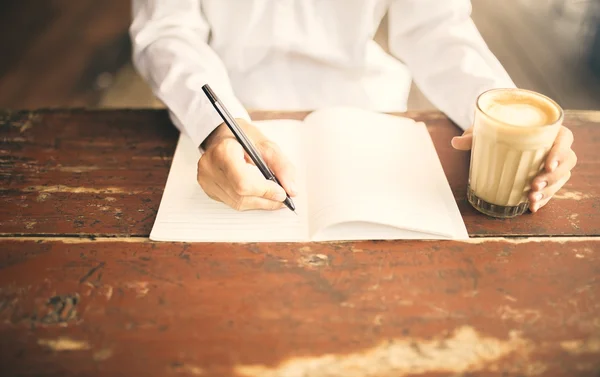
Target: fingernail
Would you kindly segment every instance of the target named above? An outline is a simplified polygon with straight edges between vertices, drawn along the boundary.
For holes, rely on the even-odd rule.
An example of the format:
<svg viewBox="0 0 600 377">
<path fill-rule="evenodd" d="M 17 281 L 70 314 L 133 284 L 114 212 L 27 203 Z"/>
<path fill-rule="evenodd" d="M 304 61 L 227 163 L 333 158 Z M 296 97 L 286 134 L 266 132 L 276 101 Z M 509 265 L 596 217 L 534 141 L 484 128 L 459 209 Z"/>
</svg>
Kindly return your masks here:
<svg viewBox="0 0 600 377">
<path fill-rule="evenodd" d="M 539 183 L 538 182 L 537 188 L 538 186 L 538 190 L 541 190 L 547 186 L 547 181 L 543 181 Z"/>
<path fill-rule="evenodd" d="M 293 181 L 290 183 L 289 190 L 291 191 L 290 193 L 291 195 L 295 195 L 297 192 L 297 185 L 295 181 Z"/>
<path fill-rule="evenodd" d="M 541 200 L 543 196 L 543 194 L 541 193 L 536 193 L 534 196 L 534 200 L 537 201 Z"/>
<path fill-rule="evenodd" d="M 551 162 L 549 167 L 550 169 L 550 171 L 554 171 L 557 167 L 558 165 L 558 161 L 555 160 Z"/>
</svg>

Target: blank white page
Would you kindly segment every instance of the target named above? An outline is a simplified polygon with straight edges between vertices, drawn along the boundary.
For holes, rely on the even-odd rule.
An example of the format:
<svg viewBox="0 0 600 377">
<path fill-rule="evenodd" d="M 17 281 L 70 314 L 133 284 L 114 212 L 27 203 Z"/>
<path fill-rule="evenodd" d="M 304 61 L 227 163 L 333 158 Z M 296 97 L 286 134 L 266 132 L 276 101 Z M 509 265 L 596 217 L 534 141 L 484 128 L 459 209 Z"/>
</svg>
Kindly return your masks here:
<svg viewBox="0 0 600 377">
<path fill-rule="evenodd" d="M 295 165 L 297 172 L 297 182 L 300 193 L 293 199 L 296 206 L 298 215 L 286 208 L 274 211 L 237 211 L 208 197 L 197 182 L 197 164 L 200 153 L 187 136 L 182 134 L 178 142 L 157 216 L 149 238 L 156 241 L 215 242 L 308 241 L 306 183 L 305 174 L 306 170 L 301 146 L 303 142 L 305 129 L 302 122 L 290 120 L 274 120 L 253 123 L 271 139 L 277 143 Z"/>
<path fill-rule="evenodd" d="M 431 239 L 468 238 L 465 226 L 440 163 L 426 126 L 410 119 L 351 108 L 340 107 L 320 110 L 309 115 L 305 120 L 309 130 L 311 150 L 320 152 L 309 154 L 308 192 L 311 199 L 309 209 L 309 233 L 313 240 L 398 239 L 412 238 Z"/>
</svg>

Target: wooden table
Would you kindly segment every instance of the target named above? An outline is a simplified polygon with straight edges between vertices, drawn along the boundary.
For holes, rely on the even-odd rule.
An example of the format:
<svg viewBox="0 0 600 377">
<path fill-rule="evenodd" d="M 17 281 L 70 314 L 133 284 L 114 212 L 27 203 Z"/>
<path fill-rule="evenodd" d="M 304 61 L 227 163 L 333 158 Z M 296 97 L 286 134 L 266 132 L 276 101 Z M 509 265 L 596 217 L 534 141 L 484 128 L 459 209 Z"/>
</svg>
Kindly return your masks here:
<svg viewBox="0 0 600 377">
<path fill-rule="evenodd" d="M 570 181 L 543 211 L 510 220 L 496 220 L 477 214 L 465 200 L 469 154 L 452 150 L 449 140 L 460 132 L 443 115 L 433 112 L 405 114 L 426 122 L 472 239 L 468 242 L 440 241 L 356 242 L 297 244 L 217 244 L 153 243 L 147 239 L 157 211 L 178 135 L 164 111 L 49 111 L 0 113 L 0 234 L 0 375 L 73 376 L 250 376 L 273 377 L 496 375 L 543 376 L 597 376 L 600 371 L 600 124 L 600 112 L 568 112 L 565 123 L 574 131 L 579 162 Z M 281 117 L 302 118 L 305 113 L 255 113 L 254 119 Z"/>
</svg>

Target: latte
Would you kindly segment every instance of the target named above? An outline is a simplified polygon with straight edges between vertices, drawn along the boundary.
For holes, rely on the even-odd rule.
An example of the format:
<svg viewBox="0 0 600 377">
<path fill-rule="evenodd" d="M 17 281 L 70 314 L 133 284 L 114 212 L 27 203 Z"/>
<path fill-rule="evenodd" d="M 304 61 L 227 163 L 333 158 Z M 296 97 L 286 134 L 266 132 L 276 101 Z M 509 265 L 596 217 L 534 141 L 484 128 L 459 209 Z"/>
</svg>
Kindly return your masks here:
<svg viewBox="0 0 600 377">
<path fill-rule="evenodd" d="M 559 105 L 552 100 L 538 93 L 520 89 L 494 89 L 484 93 L 478 98 L 474 124 L 468 195 L 469 202 L 478 210 L 490 216 L 503 217 L 512 217 L 524 213 L 528 206 L 528 195 L 532 179 L 543 167 L 543 163 L 555 139 L 562 122 L 563 112 Z"/>
</svg>

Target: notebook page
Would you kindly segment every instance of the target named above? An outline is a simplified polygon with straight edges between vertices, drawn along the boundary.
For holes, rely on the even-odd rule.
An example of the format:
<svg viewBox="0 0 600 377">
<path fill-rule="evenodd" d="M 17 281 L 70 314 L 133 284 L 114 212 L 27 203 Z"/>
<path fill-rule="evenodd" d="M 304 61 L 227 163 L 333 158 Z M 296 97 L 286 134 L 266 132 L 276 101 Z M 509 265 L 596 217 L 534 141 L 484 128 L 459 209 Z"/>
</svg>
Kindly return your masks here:
<svg viewBox="0 0 600 377">
<path fill-rule="evenodd" d="M 278 144 L 296 166 L 299 195 L 293 199 L 297 209 L 298 216 L 285 207 L 276 211 L 236 211 L 227 206 L 208 197 L 196 181 L 197 162 L 201 154 L 186 135 L 180 136 L 156 219 L 149 239 L 158 241 L 217 242 L 306 241 L 308 232 L 307 223 L 306 173 L 301 145 L 305 128 L 302 122 L 290 120 L 272 120 L 254 123 L 265 135 Z"/>
<path fill-rule="evenodd" d="M 309 210 L 309 232 L 314 240 L 348 239 L 419 238 L 423 239 L 466 238 L 467 232 L 425 125 L 408 119 L 351 108 L 337 108 L 317 111 L 304 120 L 309 126 L 311 149 L 321 151 L 321 155 L 309 155 L 308 192 L 311 198 Z M 384 233 L 364 223 L 379 224 L 390 227 Z M 336 225 L 334 233 L 325 229 L 339 223 L 352 223 L 352 226 Z M 393 232 L 393 228 L 398 228 L 403 231 Z M 362 227 L 355 225 L 362 222 Z"/>
</svg>

